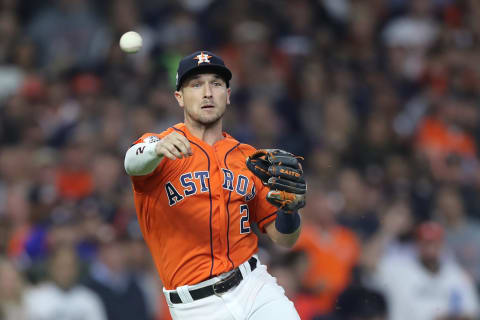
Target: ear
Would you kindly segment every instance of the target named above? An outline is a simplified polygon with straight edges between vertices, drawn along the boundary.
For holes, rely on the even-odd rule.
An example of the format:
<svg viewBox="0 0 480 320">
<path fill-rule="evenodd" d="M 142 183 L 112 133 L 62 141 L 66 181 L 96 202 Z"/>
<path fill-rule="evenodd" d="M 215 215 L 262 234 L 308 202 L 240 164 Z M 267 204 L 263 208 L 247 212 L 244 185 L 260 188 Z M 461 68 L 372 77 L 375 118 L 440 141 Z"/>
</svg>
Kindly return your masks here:
<svg viewBox="0 0 480 320">
<path fill-rule="evenodd" d="M 227 105 L 230 105 L 230 100 L 231 88 L 227 88 Z"/>
<path fill-rule="evenodd" d="M 183 94 L 182 91 L 175 91 L 175 93 L 174 94 L 177 101 L 179 105 L 179 106 L 183 108 L 184 106 Z"/>
</svg>

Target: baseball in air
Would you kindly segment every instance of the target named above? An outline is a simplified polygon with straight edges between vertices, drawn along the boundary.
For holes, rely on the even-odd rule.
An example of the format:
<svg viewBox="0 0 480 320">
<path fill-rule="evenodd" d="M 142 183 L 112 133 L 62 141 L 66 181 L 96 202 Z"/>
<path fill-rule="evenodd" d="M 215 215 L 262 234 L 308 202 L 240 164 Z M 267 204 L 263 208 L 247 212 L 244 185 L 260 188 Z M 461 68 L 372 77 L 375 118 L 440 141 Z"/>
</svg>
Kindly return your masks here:
<svg viewBox="0 0 480 320">
<path fill-rule="evenodd" d="M 139 33 L 138 33 L 134 31 L 128 31 L 121 36 L 119 44 L 122 50 L 127 53 L 135 53 L 139 51 L 141 49 L 143 41 L 142 38 Z"/>
</svg>

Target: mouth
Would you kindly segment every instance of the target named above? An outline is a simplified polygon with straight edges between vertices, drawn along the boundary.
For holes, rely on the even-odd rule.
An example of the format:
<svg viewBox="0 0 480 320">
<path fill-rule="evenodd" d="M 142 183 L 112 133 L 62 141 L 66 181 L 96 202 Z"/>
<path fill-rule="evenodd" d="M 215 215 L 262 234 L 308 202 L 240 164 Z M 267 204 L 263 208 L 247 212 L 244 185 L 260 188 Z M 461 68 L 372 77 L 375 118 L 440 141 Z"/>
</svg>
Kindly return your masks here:
<svg viewBox="0 0 480 320">
<path fill-rule="evenodd" d="M 214 106 L 212 105 L 205 105 L 200 108 L 202 109 L 207 109 L 214 108 Z"/>
</svg>

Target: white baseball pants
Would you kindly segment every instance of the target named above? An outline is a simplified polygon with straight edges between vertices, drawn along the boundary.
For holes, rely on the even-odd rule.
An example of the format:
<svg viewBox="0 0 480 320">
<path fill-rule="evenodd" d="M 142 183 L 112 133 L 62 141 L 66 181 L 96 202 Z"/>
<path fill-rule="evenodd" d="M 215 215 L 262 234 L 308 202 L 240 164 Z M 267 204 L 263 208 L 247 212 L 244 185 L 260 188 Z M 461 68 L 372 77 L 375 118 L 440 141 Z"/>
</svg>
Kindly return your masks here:
<svg viewBox="0 0 480 320">
<path fill-rule="evenodd" d="M 189 294 L 188 289 L 193 289 L 216 282 L 221 278 L 214 278 L 193 286 L 185 286 L 176 289 L 184 302 L 175 304 L 171 303 L 169 299 L 168 290 L 163 289 L 171 315 L 174 320 L 264 320 L 273 319 L 292 320 L 300 318 L 293 304 L 284 294 L 284 289 L 277 284 L 276 279 L 267 272 L 266 266 L 257 261 L 257 266 L 253 272 L 249 268 L 248 263 L 241 264 L 240 268 L 243 278 L 239 285 L 220 295 L 214 295 L 194 301 Z"/>
</svg>

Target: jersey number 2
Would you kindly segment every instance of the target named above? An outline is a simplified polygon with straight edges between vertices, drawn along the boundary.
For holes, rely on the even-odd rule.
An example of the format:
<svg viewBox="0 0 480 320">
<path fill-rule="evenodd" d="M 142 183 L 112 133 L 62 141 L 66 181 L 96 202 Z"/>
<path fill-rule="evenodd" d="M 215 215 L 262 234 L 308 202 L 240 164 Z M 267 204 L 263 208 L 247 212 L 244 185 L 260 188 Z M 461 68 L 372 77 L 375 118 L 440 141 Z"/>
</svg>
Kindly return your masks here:
<svg viewBox="0 0 480 320">
<path fill-rule="evenodd" d="M 245 224 L 249 222 L 249 211 L 248 206 L 247 204 L 243 204 L 241 205 L 240 206 L 240 213 L 241 217 L 240 222 L 240 233 L 243 234 L 250 233 L 250 227 L 247 225 Z"/>
</svg>

